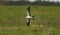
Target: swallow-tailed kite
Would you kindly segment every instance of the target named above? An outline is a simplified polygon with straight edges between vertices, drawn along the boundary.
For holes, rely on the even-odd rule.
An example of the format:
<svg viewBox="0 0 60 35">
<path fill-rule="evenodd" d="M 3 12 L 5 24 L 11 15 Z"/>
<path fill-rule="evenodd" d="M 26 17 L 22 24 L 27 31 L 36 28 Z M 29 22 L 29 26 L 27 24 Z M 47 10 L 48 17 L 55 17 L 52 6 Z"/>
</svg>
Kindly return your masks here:
<svg viewBox="0 0 60 35">
<path fill-rule="evenodd" d="M 30 20 L 34 18 L 34 16 L 31 16 L 30 11 L 30 5 L 27 9 L 27 17 L 26 15 L 27 20 L 27 24 L 29 27 L 30 23 Z"/>
</svg>

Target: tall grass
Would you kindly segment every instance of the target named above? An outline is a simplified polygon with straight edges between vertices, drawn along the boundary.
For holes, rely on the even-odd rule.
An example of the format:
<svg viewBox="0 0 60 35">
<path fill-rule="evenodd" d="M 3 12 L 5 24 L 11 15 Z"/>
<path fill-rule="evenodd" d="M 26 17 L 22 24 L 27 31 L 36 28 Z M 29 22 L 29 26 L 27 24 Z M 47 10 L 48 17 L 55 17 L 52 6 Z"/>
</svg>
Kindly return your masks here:
<svg viewBox="0 0 60 35">
<path fill-rule="evenodd" d="M 26 5 L 24 6 L 0 6 L 0 35 L 60 35 L 59 31 L 60 33 L 60 7 L 54 6 L 31 6 L 31 15 L 33 16 L 34 15 L 35 16 L 35 20 L 31 20 L 31 22 L 29 28 L 26 24 L 26 17 L 25 19 L 26 15 L 27 7 L 29 6 Z"/>
</svg>

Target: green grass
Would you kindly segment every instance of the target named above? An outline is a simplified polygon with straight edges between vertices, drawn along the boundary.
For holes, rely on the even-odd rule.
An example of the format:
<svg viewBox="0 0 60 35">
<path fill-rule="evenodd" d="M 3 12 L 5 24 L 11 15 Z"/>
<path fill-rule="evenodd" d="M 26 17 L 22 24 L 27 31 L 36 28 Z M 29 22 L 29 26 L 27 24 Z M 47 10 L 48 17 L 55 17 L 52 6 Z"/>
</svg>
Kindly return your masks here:
<svg viewBox="0 0 60 35">
<path fill-rule="evenodd" d="M 60 7 L 56 6 L 31 6 L 31 15 L 33 16 L 34 15 L 35 16 L 35 20 L 31 20 L 31 23 L 29 27 L 26 25 L 26 17 L 25 19 L 26 15 L 27 7 L 29 6 L 26 5 L 24 6 L 0 6 L 0 35 L 60 35 Z"/>
</svg>

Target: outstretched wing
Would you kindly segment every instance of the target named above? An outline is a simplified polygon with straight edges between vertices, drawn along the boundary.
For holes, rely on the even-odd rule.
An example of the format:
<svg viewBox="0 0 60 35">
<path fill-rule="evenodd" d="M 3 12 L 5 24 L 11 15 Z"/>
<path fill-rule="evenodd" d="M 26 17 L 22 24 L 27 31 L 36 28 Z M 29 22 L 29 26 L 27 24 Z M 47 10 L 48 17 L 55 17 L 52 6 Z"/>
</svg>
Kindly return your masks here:
<svg viewBox="0 0 60 35">
<path fill-rule="evenodd" d="M 30 5 L 27 9 L 27 15 L 31 16 L 30 11 Z"/>
<path fill-rule="evenodd" d="M 30 19 L 27 19 L 27 26 L 31 25 L 30 24 Z"/>
</svg>

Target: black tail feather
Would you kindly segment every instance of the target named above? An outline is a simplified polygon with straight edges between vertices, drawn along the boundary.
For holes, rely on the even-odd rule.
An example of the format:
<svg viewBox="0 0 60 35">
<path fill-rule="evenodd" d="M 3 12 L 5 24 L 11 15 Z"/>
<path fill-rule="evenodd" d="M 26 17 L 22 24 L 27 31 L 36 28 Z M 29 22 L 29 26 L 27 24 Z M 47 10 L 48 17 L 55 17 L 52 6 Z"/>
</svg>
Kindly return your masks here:
<svg viewBox="0 0 60 35">
<path fill-rule="evenodd" d="M 31 19 L 35 20 L 35 18 L 34 17 L 36 16 L 31 16 L 34 18 Z"/>
</svg>

